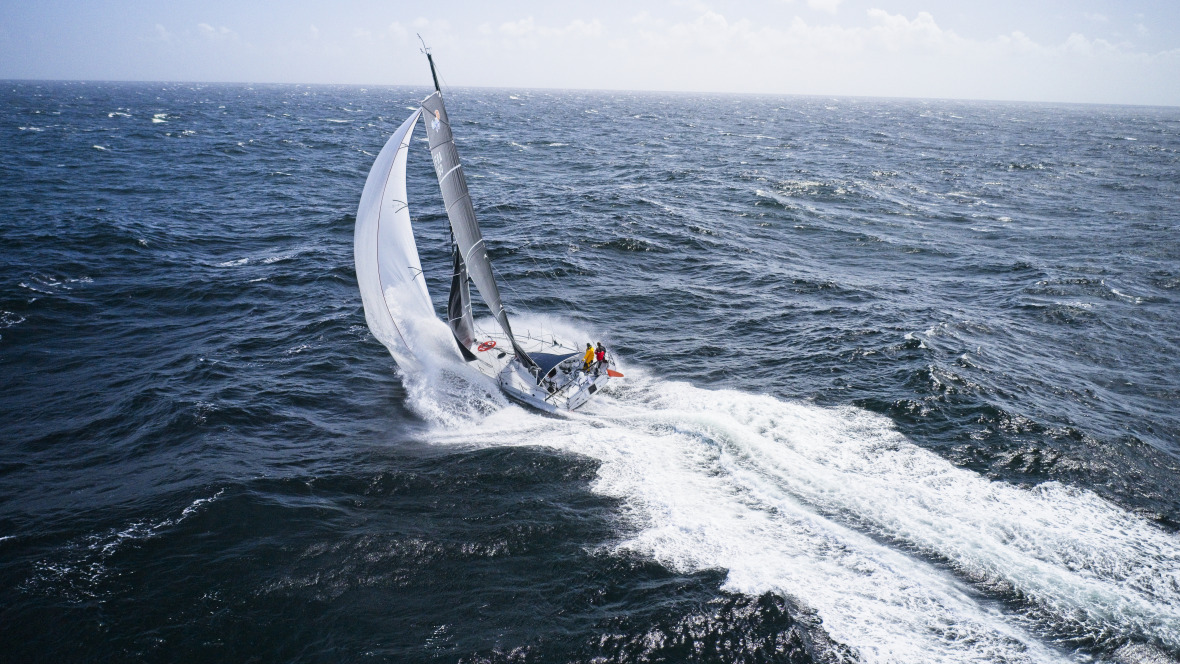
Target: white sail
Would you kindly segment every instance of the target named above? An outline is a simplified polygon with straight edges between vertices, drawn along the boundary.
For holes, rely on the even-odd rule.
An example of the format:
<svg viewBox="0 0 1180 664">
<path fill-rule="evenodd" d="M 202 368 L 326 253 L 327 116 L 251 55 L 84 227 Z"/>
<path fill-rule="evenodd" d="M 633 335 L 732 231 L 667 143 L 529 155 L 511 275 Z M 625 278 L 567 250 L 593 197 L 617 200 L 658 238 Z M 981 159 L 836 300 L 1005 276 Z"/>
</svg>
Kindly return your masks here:
<svg viewBox="0 0 1180 664">
<path fill-rule="evenodd" d="M 378 155 L 368 176 L 357 211 L 354 239 L 354 255 L 357 277 L 368 325 L 373 334 L 400 360 L 424 359 L 423 354 L 436 354 L 440 347 L 438 340 L 439 330 L 448 337 L 447 329 L 435 313 L 423 274 L 412 230 L 406 188 L 406 165 L 409 141 L 421 111 L 415 111 L 396 131 Z M 449 344 L 452 355 L 455 351 L 453 342 Z"/>
<path fill-rule="evenodd" d="M 470 199 L 430 55 L 427 49 L 436 91 L 396 131 L 378 155 L 367 178 L 357 213 L 354 242 L 356 271 L 367 321 L 372 334 L 387 347 L 399 365 L 464 373 L 469 367 L 490 378 L 511 399 L 546 412 L 571 411 L 586 403 L 611 378 L 623 375 L 596 364 L 592 370 L 580 361 L 581 352 L 550 337 L 544 340 L 528 333 L 517 339 L 510 326 Z M 445 320 L 437 316 L 425 282 L 411 226 L 405 177 L 408 148 L 418 118 L 426 117 L 428 142 L 453 235 L 453 273 Z M 468 276 L 475 285 L 501 328 L 476 330 L 472 319 Z"/>
</svg>

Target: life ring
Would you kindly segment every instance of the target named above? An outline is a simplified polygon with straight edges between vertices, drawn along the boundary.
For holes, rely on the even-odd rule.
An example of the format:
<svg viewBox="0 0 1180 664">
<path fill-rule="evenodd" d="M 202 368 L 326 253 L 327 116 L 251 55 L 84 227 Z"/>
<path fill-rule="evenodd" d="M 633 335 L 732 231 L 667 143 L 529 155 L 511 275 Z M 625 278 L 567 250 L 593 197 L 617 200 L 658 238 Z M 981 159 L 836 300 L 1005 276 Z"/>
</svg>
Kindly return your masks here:
<svg viewBox="0 0 1180 664">
<path fill-rule="evenodd" d="M 477 350 L 481 352 L 485 352 L 495 347 L 497 342 L 494 340 L 489 340 L 478 344 Z"/>
</svg>

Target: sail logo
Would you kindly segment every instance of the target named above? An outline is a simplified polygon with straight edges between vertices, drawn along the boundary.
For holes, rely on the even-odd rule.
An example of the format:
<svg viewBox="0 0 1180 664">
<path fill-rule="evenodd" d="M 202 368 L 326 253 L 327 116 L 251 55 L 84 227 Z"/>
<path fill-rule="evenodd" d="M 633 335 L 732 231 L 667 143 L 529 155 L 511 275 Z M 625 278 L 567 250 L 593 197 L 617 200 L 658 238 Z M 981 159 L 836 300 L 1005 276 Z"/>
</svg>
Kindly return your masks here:
<svg viewBox="0 0 1180 664">
<path fill-rule="evenodd" d="M 434 118 L 431 122 L 431 127 L 434 132 L 438 132 L 440 128 L 440 112 L 437 108 L 434 112 Z"/>
<path fill-rule="evenodd" d="M 440 178 L 442 175 L 442 157 L 441 153 L 432 153 L 432 159 L 435 169 L 436 173 Z"/>
</svg>

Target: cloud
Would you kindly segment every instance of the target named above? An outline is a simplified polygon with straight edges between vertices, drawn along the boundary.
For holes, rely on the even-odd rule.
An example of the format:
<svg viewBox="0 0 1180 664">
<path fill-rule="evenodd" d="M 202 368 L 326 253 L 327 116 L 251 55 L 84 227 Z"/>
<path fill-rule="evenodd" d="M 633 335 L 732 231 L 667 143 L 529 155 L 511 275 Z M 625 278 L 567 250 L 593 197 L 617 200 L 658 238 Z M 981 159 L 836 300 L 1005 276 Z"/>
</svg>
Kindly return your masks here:
<svg viewBox="0 0 1180 664">
<path fill-rule="evenodd" d="M 499 27 L 499 32 L 503 35 L 515 38 L 537 37 L 546 38 L 557 38 L 571 36 L 596 37 L 601 35 L 603 30 L 601 24 L 597 19 L 587 22 L 581 19 L 577 19 L 562 27 L 551 27 L 537 24 L 532 15 L 520 20 L 502 23 Z"/>
<path fill-rule="evenodd" d="M 835 14 L 842 0 L 807 0 L 807 4 L 811 9 Z"/>
<path fill-rule="evenodd" d="M 858 22 L 796 15 L 783 21 L 757 20 L 713 9 L 694 11 L 676 21 L 640 15 L 635 23 L 609 26 L 610 42 L 593 57 L 602 63 L 595 86 L 644 89 L 785 92 L 812 94 L 853 94 L 894 96 L 1089 101 L 1113 99 L 1134 87 L 1134 77 L 1161 82 L 1176 73 L 1180 50 L 1150 54 L 1129 44 L 1121 44 L 1076 32 L 1059 42 L 1041 43 L 1018 31 L 981 38 L 967 36 L 939 23 L 931 12 L 896 13 L 876 8 L 865 10 Z M 590 58 L 589 43 L 581 49 L 570 44 L 568 48 Z M 626 65 L 644 61 L 642 71 Z M 1157 98 L 1177 98 L 1172 92 Z"/>
<path fill-rule="evenodd" d="M 154 27 L 155 34 L 158 41 L 170 41 L 173 35 L 161 24 L 157 23 Z"/>
<path fill-rule="evenodd" d="M 216 41 L 233 40 L 238 40 L 238 34 L 223 25 L 216 28 L 207 23 L 202 22 L 197 25 L 198 33 L 203 37 L 207 39 Z"/>
<path fill-rule="evenodd" d="M 745 19 L 731 21 L 718 12 L 705 11 L 694 20 L 665 26 L 659 23 L 649 22 L 640 31 L 640 42 L 656 49 L 694 53 L 730 54 L 743 59 L 752 58 L 769 59 L 821 56 L 842 58 L 861 54 L 867 51 L 945 50 L 963 46 L 966 41 L 952 31 L 942 29 L 928 12 L 919 12 L 914 19 L 872 8 L 867 11 L 868 26 L 847 27 L 836 24 L 812 24 L 797 16 L 783 28 L 754 23 Z"/>
<path fill-rule="evenodd" d="M 1108 18 L 1105 14 L 1099 13 L 1083 12 L 1083 17 L 1093 22 L 1100 23 L 1104 23 L 1108 22 Z"/>
</svg>

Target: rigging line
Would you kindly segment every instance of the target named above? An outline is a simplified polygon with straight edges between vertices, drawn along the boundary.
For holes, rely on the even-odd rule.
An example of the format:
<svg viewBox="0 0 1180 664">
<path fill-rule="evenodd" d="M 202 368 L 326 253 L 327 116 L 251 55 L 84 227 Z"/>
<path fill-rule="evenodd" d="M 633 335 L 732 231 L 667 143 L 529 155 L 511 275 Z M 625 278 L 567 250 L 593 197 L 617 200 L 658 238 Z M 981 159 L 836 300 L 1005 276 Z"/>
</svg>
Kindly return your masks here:
<svg viewBox="0 0 1180 664">
<path fill-rule="evenodd" d="M 555 294 L 560 292 L 561 286 L 554 275 L 543 269 L 534 255 L 530 252 L 526 252 L 529 258 L 537 269 L 539 273 L 553 285 Z M 575 313 L 567 301 L 559 296 L 555 296 L 564 308 L 571 319 L 575 317 Z M 523 249 L 533 246 L 533 240 L 529 240 Z"/>
<path fill-rule="evenodd" d="M 514 296 L 514 300 L 518 302 L 518 306 L 531 316 L 536 317 L 539 321 L 543 319 L 533 309 L 522 303 L 524 296 L 512 286 L 510 281 L 489 261 L 493 271 L 498 275 L 505 286 Z M 543 323 L 538 323 L 541 325 L 540 336 L 537 340 L 543 343 L 545 342 L 544 336 Z M 531 331 L 526 330 L 529 339 L 532 339 Z M 562 345 L 554 343 L 553 345 L 563 347 Z M 503 302 L 501 306 L 503 311 Z"/>
<path fill-rule="evenodd" d="M 555 293 L 560 292 L 560 284 L 554 275 L 552 275 L 540 266 L 535 257 L 530 254 L 529 258 L 537 269 L 552 285 Z M 453 94 L 453 90 L 446 78 L 442 73 L 438 71 L 438 66 L 435 62 L 435 73 L 438 77 L 440 82 L 440 89 L 438 92 L 442 97 L 444 88 L 448 97 L 454 99 Z M 489 259 L 489 264 L 494 272 L 500 277 L 500 281 L 510 290 L 519 302 L 523 297 L 511 284 Z M 562 297 L 556 296 L 570 319 L 575 319 L 577 316 L 570 304 Z M 535 311 L 523 304 L 518 304 L 523 310 L 531 315 L 537 316 Z M 453 130 L 450 144 L 455 145 Z M 459 165 L 458 163 L 455 168 L 451 169 L 446 175 L 450 175 Z M 469 192 L 466 197 L 470 202 L 471 200 Z M 448 116 L 448 129 L 451 129 Z M 485 242 L 485 254 L 488 248 Z M 503 303 L 501 303 L 501 310 L 504 310 Z M 449 216 L 449 208 L 446 209 Z M 452 242 L 453 240 L 453 230 L 452 232 Z"/>
</svg>

